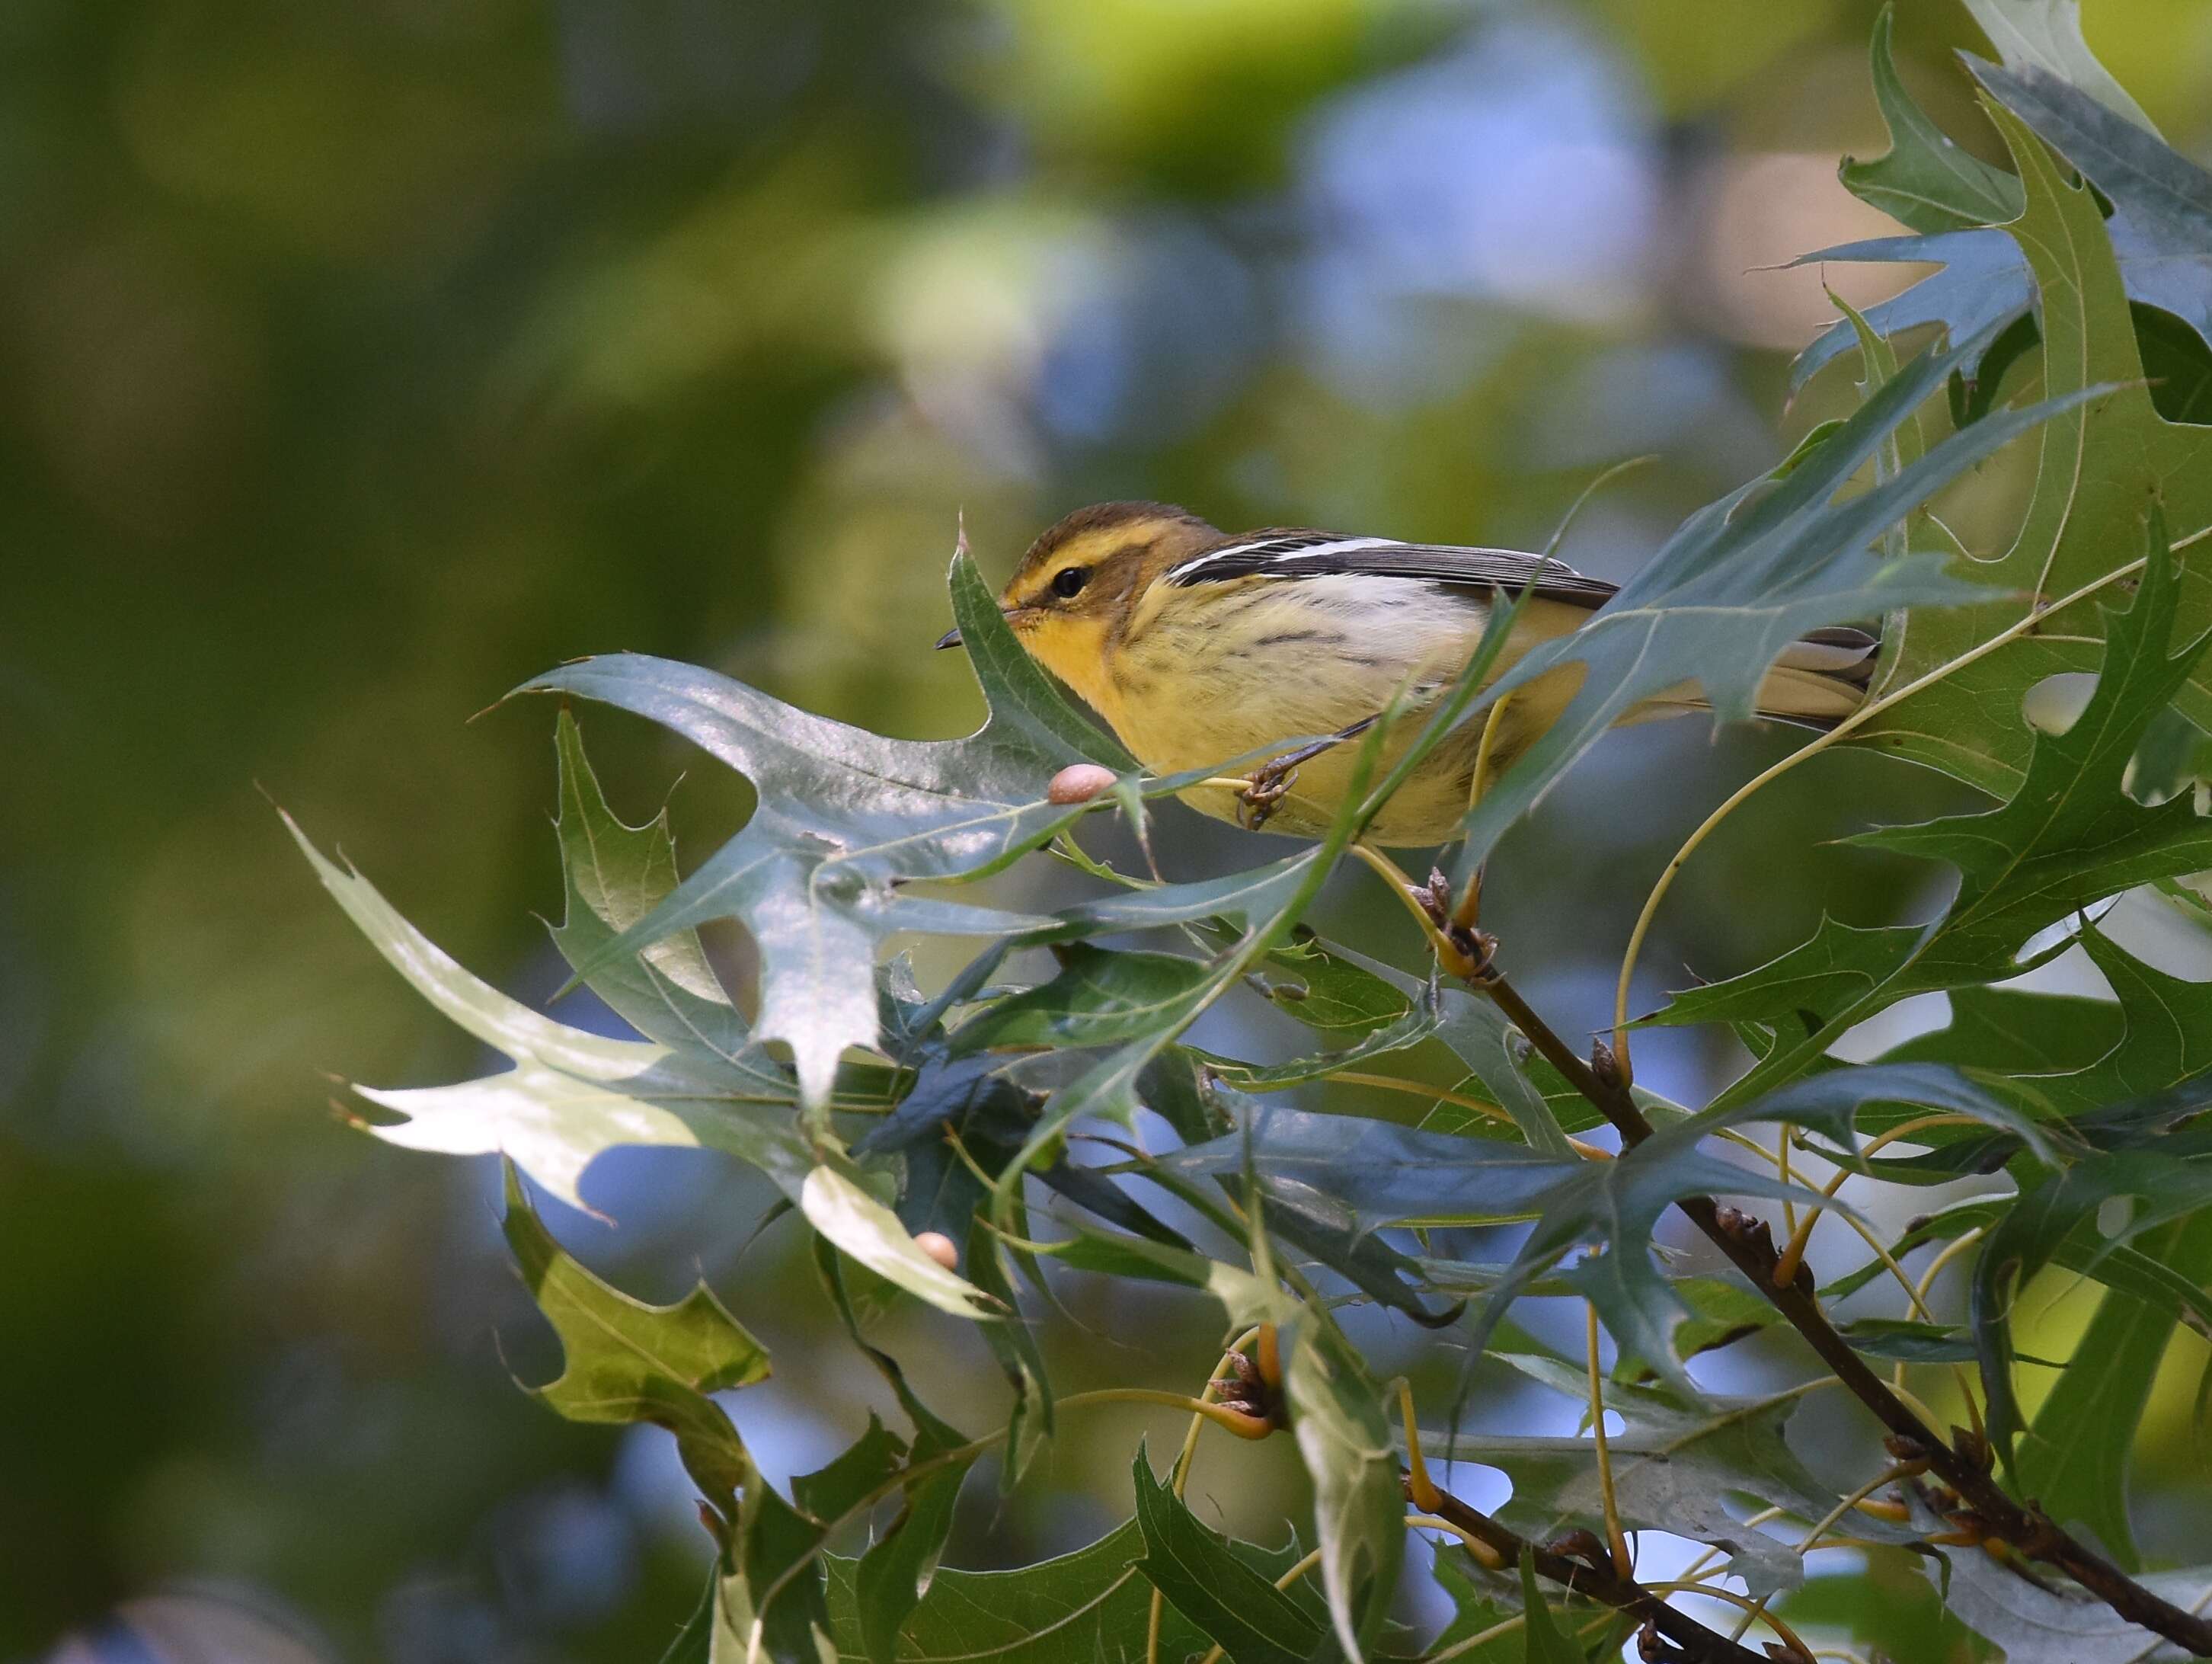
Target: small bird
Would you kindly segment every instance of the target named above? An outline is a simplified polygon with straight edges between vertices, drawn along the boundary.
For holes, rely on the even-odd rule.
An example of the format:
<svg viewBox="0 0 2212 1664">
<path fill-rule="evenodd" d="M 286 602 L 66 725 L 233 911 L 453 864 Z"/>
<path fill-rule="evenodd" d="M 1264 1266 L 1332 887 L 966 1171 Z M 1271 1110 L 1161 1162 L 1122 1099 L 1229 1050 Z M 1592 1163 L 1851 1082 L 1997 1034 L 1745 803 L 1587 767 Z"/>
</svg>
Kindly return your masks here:
<svg viewBox="0 0 2212 1664">
<path fill-rule="evenodd" d="M 1347 789 L 1358 748 L 1348 744 L 1408 688 L 1407 712 L 1386 742 L 1382 767 L 1418 733 L 1421 707 L 1452 685 L 1475 649 L 1493 606 L 1532 590 L 1491 674 L 1494 680 L 1537 644 L 1578 629 L 1618 588 L 1554 560 L 1503 549 L 1445 546 L 1284 527 L 1228 535 L 1184 509 L 1150 502 L 1109 502 L 1076 510 L 1043 533 L 1030 546 L 1000 598 L 1002 613 L 1029 653 L 1094 708 L 1145 767 L 1162 775 L 1203 768 L 1311 735 L 1336 736 L 1270 759 L 1239 782 L 1201 784 L 1182 795 L 1215 817 L 1310 838 L 1327 832 Z M 1759 713 L 1809 727 L 1831 727 L 1862 704 L 1879 642 L 1862 631 L 1832 628 L 1795 644 L 1765 677 Z M 1382 811 L 1365 835 L 1376 844 L 1420 847 L 1449 841 L 1469 808 L 1486 722 L 1474 720 L 1446 737 Z M 1565 665 L 1513 692 L 1491 735 L 1487 771 L 1492 778 L 1539 738 L 1572 698 L 1581 671 Z M 1692 685 L 1638 706 L 1622 725 L 1705 709 Z M 939 647 L 959 644 L 957 629 Z"/>
</svg>

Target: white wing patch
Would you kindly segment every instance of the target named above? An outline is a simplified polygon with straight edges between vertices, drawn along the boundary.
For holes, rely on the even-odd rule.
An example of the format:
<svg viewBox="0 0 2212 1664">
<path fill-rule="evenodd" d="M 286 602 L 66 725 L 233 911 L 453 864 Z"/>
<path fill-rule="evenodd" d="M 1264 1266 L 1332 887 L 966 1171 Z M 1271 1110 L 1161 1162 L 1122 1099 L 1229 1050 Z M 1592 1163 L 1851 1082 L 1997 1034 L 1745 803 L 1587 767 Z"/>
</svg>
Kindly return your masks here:
<svg viewBox="0 0 2212 1664">
<path fill-rule="evenodd" d="M 1322 534 L 1279 536 L 1234 544 L 1196 556 L 1169 570 L 1168 581 L 1184 584 L 1201 581 L 1193 576 L 1201 569 L 1219 563 L 1274 564 L 1294 558 L 1311 558 L 1371 549 L 1402 546 L 1395 539 L 1374 537 L 1344 539 Z"/>
</svg>

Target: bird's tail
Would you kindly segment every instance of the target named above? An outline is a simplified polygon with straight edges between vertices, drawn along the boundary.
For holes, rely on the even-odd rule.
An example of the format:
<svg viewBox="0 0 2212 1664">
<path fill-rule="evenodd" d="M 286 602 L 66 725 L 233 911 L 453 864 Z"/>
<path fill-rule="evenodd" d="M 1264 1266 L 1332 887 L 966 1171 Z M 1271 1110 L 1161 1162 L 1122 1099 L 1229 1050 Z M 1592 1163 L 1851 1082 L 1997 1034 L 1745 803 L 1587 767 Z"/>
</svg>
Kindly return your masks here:
<svg viewBox="0 0 2212 1664">
<path fill-rule="evenodd" d="M 1864 702 L 1878 655 L 1880 638 L 1859 629 L 1839 627 L 1816 631 L 1786 649 L 1763 680 L 1757 704 L 1758 716 L 1820 729 L 1832 728 L 1859 709 Z M 1696 683 L 1686 683 L 1646 701 L 1620 721 L 1626 726 L 1711 709 Z"/>
<path fill-rule="evenodd" d="M 1880 648 L 1879 637 L 1856 628 L 1838 627 L 1816 631 L 1785 649 L 1762 684 L 1759 702 L 1759 715 L 1816 728 L 1831 728 L 1859 709 L 1864 702 Z"/>
</svg>

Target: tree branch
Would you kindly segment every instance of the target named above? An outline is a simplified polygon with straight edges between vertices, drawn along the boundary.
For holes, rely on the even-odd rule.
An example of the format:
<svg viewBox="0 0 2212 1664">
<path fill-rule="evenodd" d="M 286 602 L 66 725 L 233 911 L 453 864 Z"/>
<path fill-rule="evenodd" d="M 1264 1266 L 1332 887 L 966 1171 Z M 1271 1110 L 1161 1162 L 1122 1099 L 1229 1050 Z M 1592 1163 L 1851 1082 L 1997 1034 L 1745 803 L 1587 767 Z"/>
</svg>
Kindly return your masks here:
<svg viewBox="0 0 2212 1664">
<path fill-rule="evenodd" d="M 1911 1411 L 1831 1324 L 1817 1299 L 1812 1273 L 1801 1264 L 1781 1287 L 1774 1280 L 1780 1258 L 1765 1222 L 1704 1197 L 1691 1197 L 1676 1204 L 1774 1306 L 1846 1387 L 1893 1434 L 1889 1448 L 1900 1460 L 1926 1460 L 1929 1469 L 1956 1491 L 1987 1535 L 2066 1574 L 2124 1617 L 2201 1657 L 2212 1657 L 2212 1622 L 2163 1600 L 2058 1527 L 2034 1502 L 2020 1502 L 2005 1491 L 1990 1472 L 1987 1442 L 1960 1429 L 1948 1443 Z M 1567 1046 L 1494 968 L 1470 979 L 1620 1133 L 1627 1149 L 1644 1141 L 1654 1132 L 1601 1041 L 1588 1062 Z M 1473 957 L 1487 963 L 1488 947 Z"/>
<path fill-rule="evenodd" d="M 1536 1572 L 1550 1582 L 1641 1620 L 1645 1628 L 1640 1656 L 1650 1661 L 1681 1660 L 1694 1664 L 1775 1664 L 1772 1656 L 1753 1651 L 1701 1624 L 1636 1582 L 1612 1570 L 1606 1546 L 1588 1533 L 1587 1554 L 1564 1552 L 1571 1539 L 1549 1547 L 1537 1545 L 1450 1494 L 1438 1490 L 1431 1512 L 1492 1550 L 1508 1564 L 1517 1564 L 1522 1554 L 1530 1555 Z"/>
</svg>

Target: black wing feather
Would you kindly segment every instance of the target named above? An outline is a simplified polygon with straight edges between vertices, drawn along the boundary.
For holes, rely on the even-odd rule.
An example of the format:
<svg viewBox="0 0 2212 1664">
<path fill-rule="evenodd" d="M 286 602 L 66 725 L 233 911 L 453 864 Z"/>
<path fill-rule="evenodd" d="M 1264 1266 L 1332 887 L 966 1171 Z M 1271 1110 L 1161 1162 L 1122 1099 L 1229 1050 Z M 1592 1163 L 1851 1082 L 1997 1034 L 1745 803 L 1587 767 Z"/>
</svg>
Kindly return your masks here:
<svg viewBox="0 0 2212 1664">
<path fill-rule="evenodd" d="M 1285 580 L 1346 575 L 1402 577 L 1516 594 L 1531 587 L 1537 595 L 1595 610 L 1613 596 L 1619 586 L 1578 573 L 1563 563 L 1515 551 L 1406 543 L 1309 530 L 1284 530 L 1247 533 L 1186 558 L 1166 573 L 1166 581 L 1183 587 L 1261 576 Z"/>
</svg>

